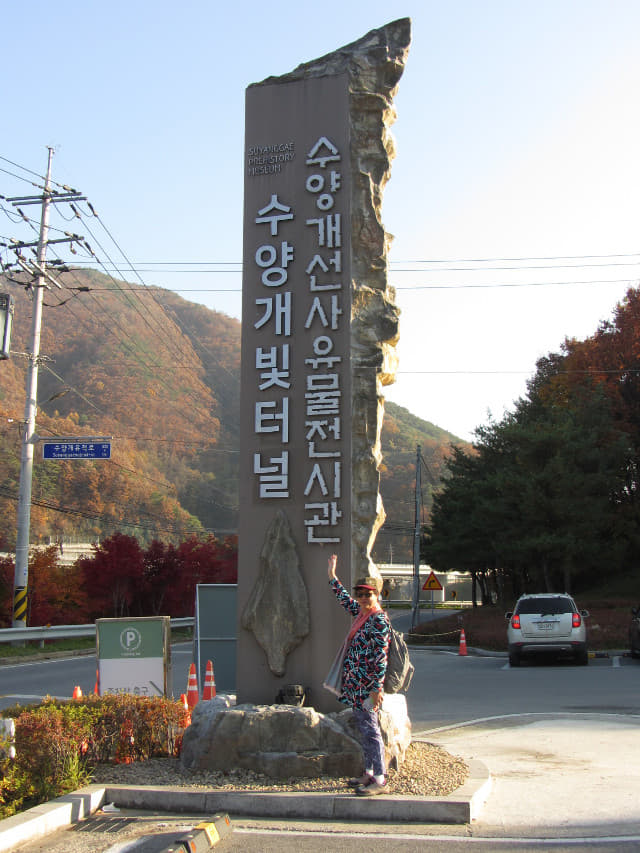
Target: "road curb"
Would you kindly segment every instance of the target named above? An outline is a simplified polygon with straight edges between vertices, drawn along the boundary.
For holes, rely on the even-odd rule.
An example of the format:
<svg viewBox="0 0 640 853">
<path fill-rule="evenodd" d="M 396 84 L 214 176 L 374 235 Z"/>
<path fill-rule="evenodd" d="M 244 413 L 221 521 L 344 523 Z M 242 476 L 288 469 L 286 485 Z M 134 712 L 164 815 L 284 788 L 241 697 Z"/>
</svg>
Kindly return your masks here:
<svg viewBox="0 0 640 853">
<path fill-rule="evenodd" d="M 376 823 L 417 822 L 448 824 L 468 823 L 477 818 L 491 791 L 492 781 L 487 767 L 481 761 L 469 761 L 469 777 L 465 783 L 449 795 L 438 797 L 407 797 L 396 795 L 381 795 L 375 798 L 362 798 L 347 792 L 343 794 L 254 792 L 250 790 L 238 791 L 216 791 L 212 789 L 163 786 L 89 785 L 70 794 L 0 821 L 0 852 L 16 850 L 20 845 L 87 818 L 106 803 L 113 803 L 117 808 L 210 815 L 222 812 L 235 816 L 280 818 L 372 821 Z"/>
<path fill-rule="evenodd" d="M 73 824 L 89 816 L 104 804 L 105 787 L 101 785 L 90 785 L 71 793 L 0 821 L 0 851 L 17 851 L 21 844 L 47 835 L 52 832 Z"/>
<path fill-rule="evenodd" d="M 351 793 L 338 794 L 285 792 L 225 791 L 199 788 L 105 785 L 105 798 L 120 808 L 130 809 L 186 812 L 200 814 L 226 811 L 233 817 L 275 817 L 293 819 L 356 820 L 382 822 L 429 822 L 445 824 L 469 823 L 478 816 L 491 790 L 491 778 L 486 765 L 473 759 L 469 764 L 470 773 L 466 783 L 447 796 L 435 797 L 406 797 L 398 795 L 381 795 L 375 798 L 361 798 Z"/>
</svg>

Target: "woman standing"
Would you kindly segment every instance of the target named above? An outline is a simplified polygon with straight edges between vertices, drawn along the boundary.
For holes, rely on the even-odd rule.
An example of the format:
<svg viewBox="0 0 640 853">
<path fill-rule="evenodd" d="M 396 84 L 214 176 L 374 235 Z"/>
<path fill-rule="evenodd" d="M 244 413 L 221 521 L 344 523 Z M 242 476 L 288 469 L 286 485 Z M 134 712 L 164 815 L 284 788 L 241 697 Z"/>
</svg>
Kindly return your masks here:
<svg viewBox="0 0 640 853">
<path fill-rule="evenodd" d="M 355 618 L 347 638 L 342 673 L 342 682 L 339 700 L 352 707 L 354 718 L 361 736 L 365 766 L 363 776 L 350 780 L 349 784 L 362 796 L 373 796 L 384 792 L 386 784 L 385 775 L 385 755 L 378 715 L 383 700 L 383 685 L 386 672 L 390 630 L 388 621 L 378 601 L 381 585 L 379 578 L 365 577 L 356 581 L 352 598 L 336 576 L 337 558 L 335 554 L 330 556 L 328 563 L 329 582 L 340 604 Z"/>
</svg>

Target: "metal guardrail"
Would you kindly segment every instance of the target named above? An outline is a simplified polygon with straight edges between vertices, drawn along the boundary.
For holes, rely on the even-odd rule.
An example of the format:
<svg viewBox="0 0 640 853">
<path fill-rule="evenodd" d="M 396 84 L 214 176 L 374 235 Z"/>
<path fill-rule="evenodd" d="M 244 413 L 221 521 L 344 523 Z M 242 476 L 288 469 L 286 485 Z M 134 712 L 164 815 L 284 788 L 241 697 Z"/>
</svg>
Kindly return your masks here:
<svg viewBox="0 0 640 853">
<path fill-rule="evenodd" d="M 0 643 L 19 641 L 32 641 L 41 640 L 64 639 L 79 637 L 96 637 L 96 624 L 85 624 L 83 625 L 65 625 L 33 627 L 0 629 Z M 171 619 L 171 628 L 193 627 L 195 621 L 193 617 Z"/>
</svg>

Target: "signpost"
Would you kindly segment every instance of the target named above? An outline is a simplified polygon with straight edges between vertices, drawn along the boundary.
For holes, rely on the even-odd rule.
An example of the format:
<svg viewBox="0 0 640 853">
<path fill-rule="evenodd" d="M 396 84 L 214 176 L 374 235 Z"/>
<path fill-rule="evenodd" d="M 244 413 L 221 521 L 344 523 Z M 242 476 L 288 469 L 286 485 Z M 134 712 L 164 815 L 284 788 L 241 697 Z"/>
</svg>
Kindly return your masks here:
<svg viewBox="0 0 640 853">
<path fill-rule="evenodd" d="M 99 687 L 100 695 L 126 693 L 143 696 L 171 696 L 170 616 L 126 618 L 102 618 L 96 620 L 96 627 Z"/>
<path fill-rule="evenodd" d="M 433 571 L 431 571 L 424 584 L 422 588 L 425 591 L 430 591 L 431 595 L 431 609 L 433 612 L 434 606 L 433 591 L 440 591 L 443 589 L 442 585 L 438 579 Z"/>
<path fill-rule="evenodd" d="M 77 437 L 57 436 L 53 438 L 38 438 L 43 448 L 43 459 L 48 460 L 77 459 L 111 459 L 111 436 L 105 437 Z"/>
</svg>

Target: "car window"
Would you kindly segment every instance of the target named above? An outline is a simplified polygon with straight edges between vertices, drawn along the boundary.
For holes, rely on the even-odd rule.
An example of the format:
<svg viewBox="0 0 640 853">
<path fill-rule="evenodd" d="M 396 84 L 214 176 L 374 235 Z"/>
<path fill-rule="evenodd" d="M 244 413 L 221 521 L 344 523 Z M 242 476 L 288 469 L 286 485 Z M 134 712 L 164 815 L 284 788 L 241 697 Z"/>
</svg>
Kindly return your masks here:
<svg viewBox="0 0 640 853">
<path fill-rule="evenodd" d="M 573 612 L 573 608 L 569 599 L 562 597 L 554 596 L 525 599 L 518 602 L 516 612 L 519 614 L 530 614 L 553 615 Z"/>
</svg>

